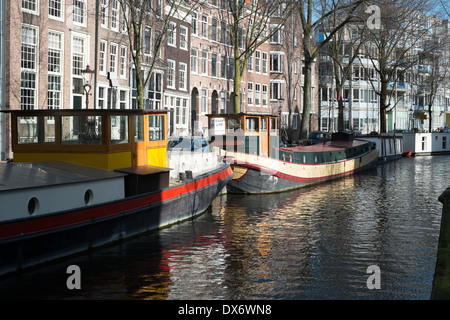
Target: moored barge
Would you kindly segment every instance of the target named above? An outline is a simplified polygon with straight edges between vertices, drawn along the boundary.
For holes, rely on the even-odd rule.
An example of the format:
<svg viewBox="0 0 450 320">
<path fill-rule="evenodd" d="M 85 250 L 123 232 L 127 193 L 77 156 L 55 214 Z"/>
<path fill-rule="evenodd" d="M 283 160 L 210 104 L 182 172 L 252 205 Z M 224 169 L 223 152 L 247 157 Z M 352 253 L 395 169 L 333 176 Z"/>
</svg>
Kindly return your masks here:
<svg viewBox="0 0 450 320">
<path fill-rule="evenodd" d="M 232 177 L 232 170 L 228 164 L 222 163 L 207 172 L 181 180 L 170 179 L 167 163 L 167 115 L 165 111 L 139 110 L 38 110 L 34 111 L 10 111 L 14 162 L 0 164 L 0 274 L 9 273 L 93 248 L 193 218 L 206 210 Z"/>
<path fill-rule="evenodd" d="M 247 193 L 251 194 L 280 192 L 334 179 L 347 175 L 375 166 L 377 162 L 378 152 L 371 142 L 362 140 L 354 139 L 353 135 L 341 132 L 333 134 L 331 141 L 326 141 L 318 144 L 306 146 L 284 147 L 280 146 L 278 120 L 277 116 L 241 113 L 239 114 L 231 114 L 209 115 L 209 120 L 212 143 L 220 148 L 222 156 L 231 164 L 234 173 L 233 178 L 227 185 L 227 191 L 234 193 Z"/>
</svg>

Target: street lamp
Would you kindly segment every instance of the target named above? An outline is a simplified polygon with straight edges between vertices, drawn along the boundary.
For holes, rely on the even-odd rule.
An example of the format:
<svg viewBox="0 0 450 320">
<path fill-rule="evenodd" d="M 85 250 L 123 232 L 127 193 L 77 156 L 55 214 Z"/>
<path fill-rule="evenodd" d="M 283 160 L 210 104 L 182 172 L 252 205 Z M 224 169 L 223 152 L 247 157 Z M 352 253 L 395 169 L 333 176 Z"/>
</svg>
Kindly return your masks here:
<svg viewBox="0 0 450 320">
<path fill-rule="evenodd" d="M 88 109 L 89 101 L 89 93 L 92 87 L 93 77 L 95 73 L 95 70 L 91 70 L 89 64 L 88 66 L 87 64 L 86 69 L 82 70 L 81 71 L 84 83 L 84 90 L 86 93 L 86 109 Z"/>
</svg>

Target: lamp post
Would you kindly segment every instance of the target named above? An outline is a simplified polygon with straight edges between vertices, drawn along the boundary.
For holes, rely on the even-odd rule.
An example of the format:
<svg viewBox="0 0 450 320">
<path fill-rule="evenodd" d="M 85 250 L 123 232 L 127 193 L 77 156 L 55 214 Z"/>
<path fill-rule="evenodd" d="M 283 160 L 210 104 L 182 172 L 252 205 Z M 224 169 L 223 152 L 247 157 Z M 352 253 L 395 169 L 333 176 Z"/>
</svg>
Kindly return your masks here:
<svg viewBox="0 0 450 320">
<path fill-rule="evenodd" d="M 90 69 L 90 66 L 88 65 L 87 64 L 86 69 L 82 70 L 81 71 L 84 83 L 84 90 L 86 93 L 86 109 L 88 109 L 89 101 L 89 93 L 92 87 L 92 83 L 93 77 L 95 73 L 95 70 Z"/>
</svg>

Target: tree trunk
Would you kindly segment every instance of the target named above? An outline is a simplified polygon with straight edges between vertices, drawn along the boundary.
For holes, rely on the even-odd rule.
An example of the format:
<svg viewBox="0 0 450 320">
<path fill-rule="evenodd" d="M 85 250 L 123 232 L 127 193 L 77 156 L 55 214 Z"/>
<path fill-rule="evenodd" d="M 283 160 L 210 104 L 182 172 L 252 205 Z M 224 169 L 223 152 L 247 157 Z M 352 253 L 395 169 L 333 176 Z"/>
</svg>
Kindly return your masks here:
<svg viewBox="0 0 450 320">
<path fill-rule="evenodd" d="M 309 131 L 309 127 L 311 107 L 311 97 L 312 65 L 312 61 L 307 58 L 305 61 L 305 71 L 303 89 L 304 94 L 303 97 L 303 109 L 301 122 L 300 135 L 300 139 L 306 139 L 308 135 Z"/>
</svg>

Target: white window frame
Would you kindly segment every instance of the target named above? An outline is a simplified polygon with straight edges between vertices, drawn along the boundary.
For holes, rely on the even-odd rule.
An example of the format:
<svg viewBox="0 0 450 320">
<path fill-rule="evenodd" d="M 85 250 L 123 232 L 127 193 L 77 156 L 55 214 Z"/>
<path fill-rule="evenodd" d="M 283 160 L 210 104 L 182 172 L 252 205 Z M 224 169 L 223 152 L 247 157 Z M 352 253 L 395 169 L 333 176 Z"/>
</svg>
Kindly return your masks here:
<svg viewBox="0 0 450 320">
<path fill-rule="evenodd" d="M 255 89 L 254 102 L 255 106 L 260 107 L 261 105 L 261 84 L 257 83 L 255 83 Z"/>
<path fill-rule="evenodd" d="M 22 0 L 22 3 L 21 8 L 22 12 L 25 12 L 30 13 L 35 15 L 39 15 L 40 5 L 39 0 Z M 30 9 L 26 8 L 23 7 L 23 3 L 24 1 L 28 3 L 33 4 L 33 2 L 35 6 L 35 10 Z"/>
<path fill-rule="evenodd" d="M 198 72 L 198 49 L 196 48 L 191 48 L 191 73 L 197 74 Z M 194 53 L 195 51 L 195 55 Z"/>
<path fill-rule="evenodd" d="M 267 84 L 263 84 L 262 87 L 262 99 L 261 104 L 262 102 L 262 107 L 268 107 L 269 96 L 268 95 L 269 91 L 268 90 L 268 86 Z"/>
<path fill-rule="evenodd" d="M 268 53 L 266 52 L 262 52 L 262 73 L 264 74 L 268 74 Z"/>
<path fill-rule="evenodd" d="M 179 41 L 179 45 L 180 49 L 188 51 L 188 28 L 184 26 L 180 26 L 180 29 L 179 34 L 180 32 Z"/>
<path fill-rule="evenodd" d="M 177 27 L 176 23 L 172 22 L 170 22 L 167 29 L 167 43 L 169 46 L 176 47 L 176 38 L 177 30 L 176 32 Z"/>
<path fill-rule="evenodd" d="M 127 46 L 121 45 L 120 50 L 120 64 L 119 68 L 120 76 L 121 79 L 127 79 Z"/>
<path fill-rule="evenodd" d="M 114 74 L 117 78 L 118 72 L 118 66 L 119 68 L 118 61 L 119 51 L 119 47 L 117 43 L 110 42 L 109 47 L 109 70 L 110 74 Z M 111 49 L 114 48 L 115 48 L 115 52 L 114 54 L 114 50 Z"/>
<path fill-rule="evenodd" d="M 54 20 L 63 21 L 64 21 L 65 13 L 65 1 L 63 0 L 50 0 L 49 3 L 49 18 Z M 60 7 L 59 12 L 60 10 L 60 16 L 55 15 L 51 15 L 50 12 L 50 3 L 51 1 L 55 2 L 59 2 L 60 3 Z"/>
<path fill-rule="evenodd" d="M 270 72 L 273 73 L 282 73 L 284 68 L 284 54 L 283 52 L 271 51 L 270 54 Z M 277 62 L 277 67 L 275 70 L 274 66 L 274 62 L 276 58 Z"/>
<path fill-rule="evenodd" d="M 118 0 L 110 0 L 111 12 L 111 30 L 118 32 L 119 31 L 120 17 L 120 5 Z"/>
<path fill-rule="evenodd" d="M 21 88 L 28 89 L 33 91 L 33 96 L 28 96 L 33 99 L 33 104 L 27 104 L 28 107 L 24 107 L 22 103 L 22 94 L 20 95 L 21 99 L 20 104 L 22 110 L 37 109 L 38 93 L 39 84 L 38 81 L 39 80 L 38 73 L 39 51 L 39 29 L 37 26 L 22 24 L 21 29 L 21 56 L 24 55 L 22 51 L 22 46 L 29 46 L 34 47 L 34 59 L 33 68 L 23 68 L 21 59 Z M 22 84 L 29 82 L 23 81 L 22 76 L 25 74 L 33 75 L 34 77 L 33 87 L 27 86 L 22 88 Z M 24 28 L 26 28 L 33 31 L 33 37 L 31 38 L 24 36 Z M 23 42 L 24 38 L 27 41 Z M 26 52 L 30 52 L 27 49 Z"/>
<path fill-rule="evenodd" d="M 169 59 L 167 59 L 167 75 L 166 79 L 167 83 L 167 87 L 170 88 L 175 89 L 176 77 L 176 71 L 175 65 L 176 67 L 176 61 Z"/>
<path fill-rule="evenodd" d="M 255 62 L 254 69 L 256 73 L 261 73 L 261 51 L 257 50 L 255 52 Z"/>
<path fill-rule="evenodd" d="M 101 0 L 100 7 L 100 26 L 107 29 L 108 28 L 109 12 L 109 0 Z"/>
<path fill-rule="evenodd" d="M 187 64 L 185 63 L 179 62 L 178 68 L 179 82 L 179 87 L 178 85 L 179 90 L 187 91 Z"/>
<path fill-rule="evenodd" d="M 208 89 L 206 88 L 201 88 L 201 114 L 206 114 L 208 111 Z"/>
<path fill-rule="evenodd" d="M 284 81 L 282 80 L 271 80 L 270 83 L 270 100 L 273 101 L 278 101 L 278 100 L 283 98 L 283 89 L 282 89 Z M 274 94 L 275 92 L 274 90 L 275 86 L 276 84 L 276 94 Z"/>
<path fill-rule="evenodd" d="M 247 91 L 247 98 L 248 96 L 247 102 L 249 106 L 252 106 L 253 104 L 253 84 L 252 82 L 248 82 Z"/>
<path fill-rule="evenodd" d="M 72 6 L 73 9 L 72 14 L 72 21 L 74 25 L 85 26 L 87 25 L 87 4 L 86 0 L 73 0 L 73 2 L 77 1 L 78 3 L 82 4 L 82 17 L 81 15 L 82 22 L 77 22 L 79 21 L 74 20 L 76 16 L 75 13 L 75 5 Z"/>
<path fill-rule="evenodd" d="M 102 75 L 106 75 L 106 70 L 107 56 L 107 52 L 108 42 L 105 40 L 100 40 L 99 47 L 99 74 Z"/>
</svg>

